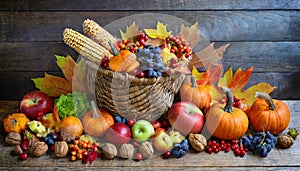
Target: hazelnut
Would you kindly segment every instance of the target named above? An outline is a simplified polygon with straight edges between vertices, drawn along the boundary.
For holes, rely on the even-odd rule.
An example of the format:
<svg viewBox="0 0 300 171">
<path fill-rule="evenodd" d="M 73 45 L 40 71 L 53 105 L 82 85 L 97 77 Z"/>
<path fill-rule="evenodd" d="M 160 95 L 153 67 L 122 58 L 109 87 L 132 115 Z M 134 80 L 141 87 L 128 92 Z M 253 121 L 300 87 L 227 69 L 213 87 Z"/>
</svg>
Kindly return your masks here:
<svg viewBox="0 0 300 171">
<path fill-rule="evenodd" d="M 6 136 L 5 141 L 6 143 L 10 145 L 17 145 L 21 144 L 21 135 L 19 133 L 13 132 L 11 132 Z"/>
<path fill-rule="evenodd" d="M 113 159 L 117 154 L 117 149 L 115 145 L 110 143 L 105 143 L 103 147 L 102 148 L 104 156 L 108 159 Z"/>
<path fill-rule="evenodd" d="M 36 142 L 32 144 L 29 150 L 32 155 L 38 157 L 42 156 L 43 155 L 47 152 L 48 148 L 47 144 L 44 142 Z"/>
<path fill-rule="evenodd" d="M 198 152 L 204 151 L 207 144 L 207 141 L 205 137 L 201 134 L 196 134 L 190 133 L 188 137 L 188 139 L 193 149 Z"/>
<path fill-rule="evenodd" d="M 141 153 L 144 158 L 149 158 L 154 154 L 154 150 L 150 142 L 146 141 L 147 142 L 143 142 L 138 148 L 139 148 L 139 152 Z"/>
<path fill-rule="evenodd" d="M 134 151 L 134 146 L 131 144 L 124 144 L 120 147 L 119 152 L 120 157 L 125 158 L 131 159 L 133 155 Z"/>
<path fill-rule="evenodd" d="M 68 151 L 68 143 L 67 145 L 66 141 L 59 141 L 55 142 L 55 156 L 58 157 L 65 157 L 67 155 Z"/>
</svg>

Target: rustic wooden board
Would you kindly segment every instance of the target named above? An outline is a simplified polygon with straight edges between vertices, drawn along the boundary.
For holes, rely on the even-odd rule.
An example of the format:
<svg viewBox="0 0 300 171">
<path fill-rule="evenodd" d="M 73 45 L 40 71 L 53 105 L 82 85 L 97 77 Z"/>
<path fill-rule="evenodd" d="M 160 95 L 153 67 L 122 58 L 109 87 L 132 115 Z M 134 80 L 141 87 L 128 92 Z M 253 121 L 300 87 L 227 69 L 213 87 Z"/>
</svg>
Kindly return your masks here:
<svg viewBox="0 0 300 171">
<path fill-rule="evenodd" d="M 255 169 L 260 170 L 286 170 L 284 169 L 293 170 L 298 170 L 300 167 L 300 142 L 299 138 L 295 141 L 292 147 L 284 150 L 275 148 L 269 154 L 267 158 L 262 158 L 249 153 L 243 158 L 233 156 L 232 152 L 226 153 L 222 152 L 217 154 L 197 153 L 191 151 L 185 156 L 178 159 L 174 158 L 168 159 L 163 159 L 160 155 L 147 160 L 138 162 L 131 160 L 116 159 L 112 160 L 97 160 L 91 165 L 82 165 L 80 161 L 70 162 L 68 158 L 56 159 L 52 157 L 51 153 L 38 158 L 30 158 L 24 161 L 19 161 L 17 156 L 13 156 L 9 155 L 12 149 L 13 148 L 3 144 L 3 140 L 4 136 L 1 136 L 0 141 L 0 165 L 1 169 L 26 169 L 31 170 L 53 168 L 62 168 L 66 169 L 71 168 L 82 169 L 89 169 L 94 170 L 98 169 L 111 170 L 119 169 L 126 170 L 133 170 L 138 169 L 147 170 L 151 169 L 156 170 L 174 170 L 191 169 L 195 170 L 199 169 L 212 170 L 251 170 Z M 296 127 L 299 131 L 300 127 L 300 115 L 297 114 L 300 110 L 300 101 L 285 101 L 288 105 L 291 111 L 291 118 L 290 127 Z M 6 115 L 17 109 L 20 101 L 0 101 L 1 111 L 0 122 Z M 0 135 L 4 135 L 2 130 Z"/>
<path fill-rule="evenodd" d="M 245 88 L 256 84 L 259 82 L 265 82 L 270 84 L 273 86 L 277 87 L 272 93 L 273 98 L 286 99 L 299 99 L 300 95 L 300 72 L 295 73 L 253 73 L 246 87 Z M 44 77 L 44 72 L 0 72 L 0 83 L 6 83 L 2 85 L 0 91 L 0 100 L 10 100 L 14 99 L 16 100 L 21 99 L 24 94 L 31 90 L 35 90 L 34 84 L 31 78 L 40 77 Z M 62 76 L 62 72 L 46 72 L 50 74 Z"/>
<path fill-rule="evenodd" d="M 101 11 L 112 10 L 174 10 L 218 10 L 231 9 L 238 10 L 242 9 L 249 10 L 254 10 L 261 9 L 259 10 L 274 9 L 300 9 L 300 4 L 298 0 L 288 0 L 284 1 L 272 0 L 246 0 L 242 1 L 238 0 L 213 0 L 209 1 L 203 0 L 183 0 L 185 1 L 177 0 L 151 1 L 141 0 L 133 0 L 129 1 L 117 0 L 112 1 L 110 0 L 91 0 L 86 3 L 74 3 L 74 1 L 68 0 L 62 1 L 56 0 L 50 1 L 28 0 L 2 0 L 0 3 L 0 10 L 4 10 L 11 11 L 9 10 L 19 11 L 52 11 L 87 10 L 97 10 Z"/>
<path fill-rule="evenodd" d="M 223 41 L 227 42 L 232 41 L 300 41 L 300 29 L 299 25 L 300 21 L 300 11 L 270 11 L 158 11 L 152 11 L 152 12 L 172 15 L 183 19 L 191 23 L 198 21 L 200 29 L 207 38 L 211 41 Z M 101 25 L 104 26 L 123 17 L 137 14 L 146 13 L 139 11 L 122 11 L 118 12 L 112 11 L 103 12 L 77 11 L 73 11 L 69 12 L 0 12 L 0 41 L 61 41 L 64 28 L 69 27 L 79 31 L 82 31 L 82 22 L 87 18 L 93 19 Z M 117 31 L 119 34 L 119 25 L 113 30 L 113 32 Z M 127 26 L 123 25 L 123 31 Z"/>
<path fill-rule="evenodd" d="M 224 68 L 226 68 L 231 65 L 235 70 L 240 66 L 245 69 L 251 66 L 255 66 L 254 72 L 296 72 L 300 71 L 300 42 L 229 42 L 230 45 L 224 55 L 222 60 Z M 69 53 L 76 61 L 78 54 L 72 48 L 68 47 L 62 42 L 4 42 L 0 44 L 0 57 L 1 61 L 0 66 L 0 71 L 60 71 L 55 62 L 54 54 L 66 56 Z M 224 42 L 218 43 L 214 44 L 216 48 L 227 43 Z"/>
</svg>

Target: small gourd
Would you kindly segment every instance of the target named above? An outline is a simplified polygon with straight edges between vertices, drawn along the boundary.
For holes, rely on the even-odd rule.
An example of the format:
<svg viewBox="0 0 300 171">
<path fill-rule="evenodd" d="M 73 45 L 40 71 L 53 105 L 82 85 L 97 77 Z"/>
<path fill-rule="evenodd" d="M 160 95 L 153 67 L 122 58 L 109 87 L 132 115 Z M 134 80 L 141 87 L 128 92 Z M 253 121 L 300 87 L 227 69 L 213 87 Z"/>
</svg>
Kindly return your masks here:
<svg viewBox="0 0 300 171">
<path fill-rule="evenodd" d="M 259 131 L 268 131 L 273 134 L 278 134 L 282 132 L 288 127 L 290 120 L 290 112 L 288 106 L 283 102 L 279 100 L 273 99 L 272 99 L 270 95 L 261 92 L 257 92 L 255 97 L 258 97 L 252 105 L 248 113 L 250 124 L 253 128 L 254 130 Z"/>
<path fill-rule="evenodd" d="M 137 59 L 136 55 L 128 50 L 123 50 L 119 52 L 118 55 L 114 56 L 110 58 L 109 67 L 112 71 L 119 72 L 123 72 L 130 73 L 138 69 L 140 64 L 139 63 L 137 60 Z"/>
<path fill-rule="evenodd" d="M 187 83 L 182 86 L 180 92 L 180 96 L 182 101 L 189 101 L 193 103 L 202 110 L 204 109 L 208 109 L 210 106 L 211 100 L 211 96 L 208 89 L 201 85 L 197 85 L 194 76 L 192 76 L 191 79 L 191 83 Z"/>
<path fill-rule="evenodd" d="M 83 130 L 82 124 L 80 120 L 80 119 L 74 116 L 68 116 L 64 118 L 63 118 L 60 123 L 60 130 L 62 138 L 68 142 L 75 139 L 76 138 L 80 137 L 81 134 L 82 136 Z"/>
<path fill-rule="evenodd" d="M 228 101 L 226 104 L 224 104 L 217 102 L 212 105 L 206 115 L 206 126 L 208 131 L 214 136 L 218 138 L 226 140 L 235 139 L 239 138 L 247 132 L 249 123 L 248 118 L 245 112 L 238 108 L 232 106 L 233 100 L 233 96 L 231 91 L 227 88 L 222 87 L 223 92 L 226 94 Z"/>
<path fill-rule="evenodd" d="M 90 110 L 83 116 L 82 121 L 84 132 L 94 137 L 100 137 L 105 133 L 108 128 L 114 124 L 114 120 L 111 114 L 106 111 L 102 109 L 97 109 L 97 108 L 94 101 L 92 101 L 91 105 L 93 109 Z"/>
<path fill-rule="evenodd" d="M 27 128 L 27 124 L 30 120 L 28 119 L 24 113 L 14 113 L 12 114 L 7 116 L 3 121 L 3 123 L 4 129 L 6 133 L 15 132 L 20 133 L 26 129 Z"/>
</svg>

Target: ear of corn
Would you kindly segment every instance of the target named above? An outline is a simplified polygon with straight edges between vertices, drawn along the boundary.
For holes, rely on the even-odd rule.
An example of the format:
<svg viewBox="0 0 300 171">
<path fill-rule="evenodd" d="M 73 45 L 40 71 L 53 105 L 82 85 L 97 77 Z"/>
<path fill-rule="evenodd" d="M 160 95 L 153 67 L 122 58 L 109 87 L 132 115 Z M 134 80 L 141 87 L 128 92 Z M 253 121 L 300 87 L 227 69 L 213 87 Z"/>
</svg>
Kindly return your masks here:
<svg viewBox="0 0 300 171">
<path fill-rule="evenodd" d="M 111 56 L 111 55 L 108 50 L 103 47 L 94 41 L 80 33 L 73 30 L 69 28 L 66 28 L 63 33 L 63 39 L 65 43 L 66 44 L 72 48 L 80 54 L 85 57 L 89 60 L 98 64 L 105 55 Z"/>
<path fill-rule="evenodd" d="M 116 43 L 116 39 L 108 32 L 99 25 L 94 21 L 89 19 L 86 19 L 83 23 L 83 30 L 84 34 L 85 34 L 95 41 L 108 50 L 110 50 L 110 46 L 108 42 Z"/>
</svg>

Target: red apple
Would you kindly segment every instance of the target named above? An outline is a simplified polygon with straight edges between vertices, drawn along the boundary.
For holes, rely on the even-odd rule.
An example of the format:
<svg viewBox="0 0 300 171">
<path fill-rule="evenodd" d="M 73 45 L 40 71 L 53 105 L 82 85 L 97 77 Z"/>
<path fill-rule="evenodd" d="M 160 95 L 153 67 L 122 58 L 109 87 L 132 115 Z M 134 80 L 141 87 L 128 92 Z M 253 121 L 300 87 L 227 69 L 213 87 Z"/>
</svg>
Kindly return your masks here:
<svg viewBox="0 0 300 171">
<path fill-rule="evenodd" d="M 45 114 L 51 112 L 53 108 L 53 101 L 46 93 L 39 91 L 33 91 L 26 93 L 23 97 L 20 104 L 20 108 L 21 112 L 25 114 L 30 120 L 34 120 L 38 118 L 39 114 L 40 113 Z"/>
<path fill-rule="evenodd" d="M 185 101 L 181 102 L 177 102 L 175 104 L 174 103 L 168 112 L 168 119 L 172 127 L 173 128 L 178 131 L 184 135 L 186 135 L 190 133 L 199 133 L 202 129 L 204 125 L 204 116 L 201 110 L 194 104 L 190 102 L 186 102 Z"/>
<path fill-rule="evenodd" d="M 106 140 L 117 146 L 119 146 L 123 144 L 125 144 L 129 142 L 131 138 L 131 133 L 130 129 L 126 124 L 122 123 L 116 123 L 113 125 L 107 130 L 106 135 Z"/>
</svg>

